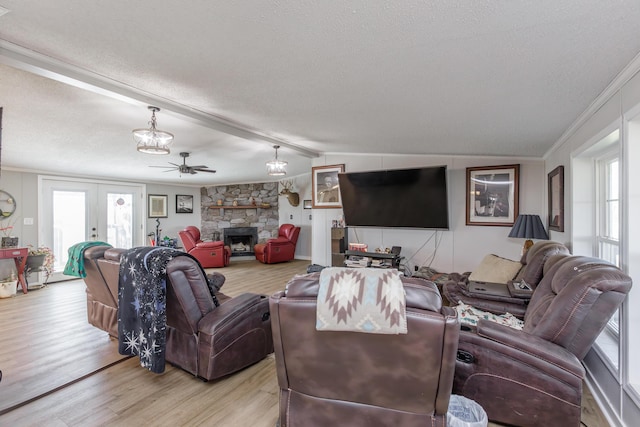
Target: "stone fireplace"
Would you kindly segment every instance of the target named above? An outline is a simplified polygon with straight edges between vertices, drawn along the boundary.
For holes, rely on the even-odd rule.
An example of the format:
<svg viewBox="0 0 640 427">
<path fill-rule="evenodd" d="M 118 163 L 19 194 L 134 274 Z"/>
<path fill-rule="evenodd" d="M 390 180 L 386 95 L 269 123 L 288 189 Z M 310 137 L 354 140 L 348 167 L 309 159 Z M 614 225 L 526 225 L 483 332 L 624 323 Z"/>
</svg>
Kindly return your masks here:
<svg viewBox="0 0 640 427">
<path fill-rule="evenodd" d="M 231 256 L 247 256 L 254 255 L 254 245 L 258 243 L 258 232 L 256 227 L 229 227 L 223 228 L 224 244 L 231 248 Z"/>
<path fill-rule="evenodd" d="M 225 237 L 224 229 L 242 229 L 246 227 L 257 227 L 257 239 L 252 243 L 247 243 L 250 247 L 248 254 L 253 255 L 253 244 L 261 243 L 278 236 L 279 223 L 278 202 L 278 182 L 268 182 L 266 183 L 242 184 L 219 186 L 201 187 L 201 235 L 216 240 L 221 240 L 229 245 L 229 240 Z M 235 255 L 242 251 L 235 250 Z M 251 235 L 255 236 L 252 230 Z"/>
</svg>

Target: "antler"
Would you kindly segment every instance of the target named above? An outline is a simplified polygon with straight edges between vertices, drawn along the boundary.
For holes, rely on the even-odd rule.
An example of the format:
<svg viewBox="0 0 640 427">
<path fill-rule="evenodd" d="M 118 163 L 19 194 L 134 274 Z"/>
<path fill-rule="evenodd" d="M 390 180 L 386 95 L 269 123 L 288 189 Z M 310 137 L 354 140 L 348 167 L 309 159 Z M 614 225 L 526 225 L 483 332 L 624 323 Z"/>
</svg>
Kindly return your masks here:
<svg viewBox="0 0 640 427">
<path fill-rule="evenodd" d="M 283 186 L 284 190 L 289 190 L 290 192 L 293 188 L 293 180 L 289 179 L 290 180 L 286 180 L 280 181 L 280 184 Z"/>
</svg>

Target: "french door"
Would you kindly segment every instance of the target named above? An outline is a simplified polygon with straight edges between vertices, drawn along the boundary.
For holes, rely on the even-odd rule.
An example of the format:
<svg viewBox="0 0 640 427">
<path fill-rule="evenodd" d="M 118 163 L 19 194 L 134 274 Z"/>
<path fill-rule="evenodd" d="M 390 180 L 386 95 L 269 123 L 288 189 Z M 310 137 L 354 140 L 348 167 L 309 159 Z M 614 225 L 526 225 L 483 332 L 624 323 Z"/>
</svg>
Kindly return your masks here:
<svg viewBox="0 0 640 427">
<path fill-rule="evenodd" d="M 141 201 L 145 190 L 143 185 L 99 182 L 65 179 L 50 177 L 41 177 L 39 185 L 40 190 L 40 231 L 39 240 L 42 244 L 52 249 L 55 257 L 54 272 L 48 282 L 63 280 L 70 278 L 62 274 L 68 259 L 68 249 L 77 243 L 85 241 L 103 241 L 115 247 L 128 248 L 144 244 L 142 225 L 143 206 Z"/>
</svg>

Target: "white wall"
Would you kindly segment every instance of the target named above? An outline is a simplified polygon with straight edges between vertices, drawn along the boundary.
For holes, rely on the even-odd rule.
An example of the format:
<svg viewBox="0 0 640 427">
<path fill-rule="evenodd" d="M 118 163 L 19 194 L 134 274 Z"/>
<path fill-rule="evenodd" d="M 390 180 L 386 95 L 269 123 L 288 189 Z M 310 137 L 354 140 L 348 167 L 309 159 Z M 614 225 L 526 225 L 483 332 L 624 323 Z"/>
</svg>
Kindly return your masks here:
<svg viewBox="0 0 640 427">
<path fill-rule="evenodd" d="M 295 256 L 296 259 L 304 259 L 311 260 L 312 230 L 312 219 L 313 213 L 311 209 L 304 209 L 304 200 L 311 200 L 311 173 L 301 175 L 282 179 L 293 181 L 293 191 L 299 193 L 299 202 L 298 206 L 292 206 L 286 197 L 281 195 L 278 202 L 279 210 L 279 224 L 290 223 L 301 227 L 300 233 L 296 247 Z M 283 187 L 280 183 L 278 191 L 282 191 Z"/>
<path fill-rule="evenodd" d="M 201 204 L 200 189 L 193 187 L 179 186 L 160 184 L 147 184 L 147 194 L 168 195 L 168 218 L 159 218 L 160 223 L 159 227 L 161 230 L 160 234 L 161 238 L 167 237 L 177 239 L 179 231 L 190 225 L 200 228 L 201 220 Z M 176 213 L 176 195 L 193 195 L 193 213 Z M 156 227 L 156 218 L 146 218 L 146 234 L 155 233 Z"/>
<path fill-rule="evenodd" d="M 633 190 L 638 178 L 637 162 L 633 162 L 628 155 L 636 153 L 634 159 L 639 159 L 637 147 L 640 142 L 640 127 L 636 129 L 636 140 L 630 140 L 628 134 L 634 131 L 633 124 L 627 128 L 627 120 L 638 120 L 640 108 L 640 60 L 631 63 L 602 95 L 545 157 L 545 175 L 559 165 L 565 165 L 565 233 L 551 232 L 550 238 L 566 243 L 574 254 L 593 255 L 593 241 L 581 231 L 593 226 L 593 202 L 591 193 L 592 183 L 583 181 L 592 174 L 589 170 L 593 168 L 589 161 L 576 157 L 615 129 L 621 129 L 623 180 L 622 199 L 623 221 L 621 227 L 622 268 L 630 275 L 635 282 L 630 294 L 622 309 L 622 321 L 620 371 L 616 372 L 608 367 L 606 362 L 595 349 L 591 350 L 584 361 L 587 371 L 588 383 L 600 405 L 614 425 L 636 425 L 640 415 L 640 398 L 635 390 L 626 383 L 633 371 L 640 371 L 633 355 L 640 349 L 640 341 L 630 329 L 640 325 L 640 312 L 631 308 L 640 303 L 640 293 L 636 288 L 640 278 L 640 253 L 636 244 L 638 233 L 633 227 L 633 219 L 638 216 L 638 192 Z"/>
<path fill-rule="evenodd" d="M 465 226 L 466 194 L 466 167 L 520 164 L 520 186 L 519 213 L 539 214 L 546 221 L 546 215 L 544 162 L 540 159 L 529 159 L 506 157 L 482 157 L 407 155 L 364 155 L 339 153 L 314 159 L 313 166 L 340 164 L 344 163 L 346 172 L 435 166 L 446 165 L 448 170 L 448 186 L 450 225 L 449 231 L 439 231 L 416 229 L 350 228 L 348 241 L 365 243 L 372 249 L 380 247 L 402 246 L 402 255 L 409 261 L 410 267 L 427 265 L 433 257 L 431 266 L 440 272 L 471 271 L 487 253 L 493 253 L 511 259 L 519 259 L 523 243 L 521 239 L 507 238 L 511 227 L 495 226 Z M 323 265 L 330 265 L 330 230 L 332 220 L 341 218 L 342 209 L 314 209 L 312 225 L 313 233 L 312 262 Z"/>
</svg>

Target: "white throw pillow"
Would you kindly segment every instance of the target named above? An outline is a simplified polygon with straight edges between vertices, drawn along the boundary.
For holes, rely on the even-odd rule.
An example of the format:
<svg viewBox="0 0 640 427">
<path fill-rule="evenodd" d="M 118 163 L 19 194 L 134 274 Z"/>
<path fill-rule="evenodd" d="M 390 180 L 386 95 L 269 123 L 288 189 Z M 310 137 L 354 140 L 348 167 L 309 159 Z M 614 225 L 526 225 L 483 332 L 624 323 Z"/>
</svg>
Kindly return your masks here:
<svg viewBox="0 0 640 427">
<path fill-rule="evenodd" d="M 485 256 L 481 263 L 469 276 L 469 280 L 477 282 L 506 283 L 510 280 L 514 279 L 522 267 L 522 265 L 519 261 L 515 261 L 500 257 L 494 254 L 490 254 Z"/>
</svg>

